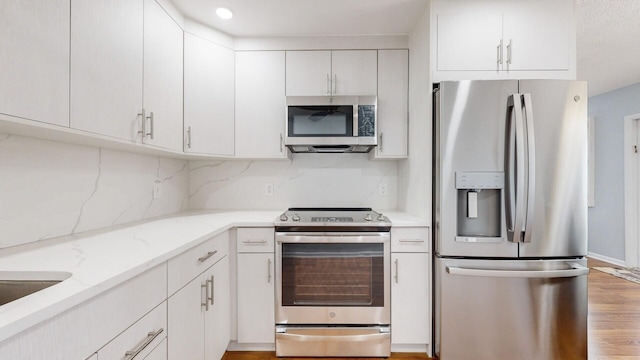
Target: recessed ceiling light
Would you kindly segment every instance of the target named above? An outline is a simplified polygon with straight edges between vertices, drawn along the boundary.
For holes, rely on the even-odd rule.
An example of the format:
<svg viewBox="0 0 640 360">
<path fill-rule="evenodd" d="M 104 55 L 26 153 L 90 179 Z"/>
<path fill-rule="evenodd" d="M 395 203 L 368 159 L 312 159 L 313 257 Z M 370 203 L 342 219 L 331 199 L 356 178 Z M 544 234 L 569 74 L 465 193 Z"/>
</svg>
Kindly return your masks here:
<svg viewBox="0 0 640 360">
<path fill-rule="evenodd" d="M 233 17 L 233 13 L 227 8 L 221 7 L 217 9 L 216 8 L 216 12 L 217 16 L 223 19 L 230 19 Z"/>
</svg>

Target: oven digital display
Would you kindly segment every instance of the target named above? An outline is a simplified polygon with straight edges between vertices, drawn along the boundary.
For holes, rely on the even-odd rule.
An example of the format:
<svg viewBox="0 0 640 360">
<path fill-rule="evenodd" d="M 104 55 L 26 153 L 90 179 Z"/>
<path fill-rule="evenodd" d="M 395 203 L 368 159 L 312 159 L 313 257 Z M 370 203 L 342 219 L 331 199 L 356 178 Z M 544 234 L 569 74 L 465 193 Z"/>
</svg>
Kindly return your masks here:
<svg viewBox="0 0 640 360">
<path fill-rule="evenodd" d="M 282 247 L 282 306 L 361 306 L 380 307 L 384 306 L 384 252 L 382 243 L 284 243 Z"/>
</svg>

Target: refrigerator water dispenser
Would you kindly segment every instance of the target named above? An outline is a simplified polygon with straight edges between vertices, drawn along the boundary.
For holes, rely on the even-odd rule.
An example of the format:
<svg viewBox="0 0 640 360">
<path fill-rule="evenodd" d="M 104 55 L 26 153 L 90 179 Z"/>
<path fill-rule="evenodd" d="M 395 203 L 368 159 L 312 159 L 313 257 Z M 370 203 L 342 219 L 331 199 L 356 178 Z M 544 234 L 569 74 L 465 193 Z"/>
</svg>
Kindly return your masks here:
<svg viewBox="0 0 640 360">
<path fill-rule="evenodd" d="M 457 206 L 457 231 L 456 242 L 502 242 L 501 225 L 501 198 L 504 185 L 504 172 L 456 172 Z"/>
</svg>

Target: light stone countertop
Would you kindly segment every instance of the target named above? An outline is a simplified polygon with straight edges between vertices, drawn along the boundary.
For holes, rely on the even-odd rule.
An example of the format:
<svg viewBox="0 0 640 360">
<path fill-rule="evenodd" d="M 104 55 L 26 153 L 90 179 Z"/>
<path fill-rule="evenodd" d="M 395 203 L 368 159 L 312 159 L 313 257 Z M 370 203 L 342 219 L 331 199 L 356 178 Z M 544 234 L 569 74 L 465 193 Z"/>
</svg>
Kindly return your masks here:
<svg viewBox="0 0 640 360">
<path fill-rule="evenodd" d="M 58 284 L 0 307 L 0 342 L 43 321 L 47 320 L 152 268 L 216 235 L 235 227 L 251 227 L 272 226 L 282 211 L 192 211 L 174 214 L 160 218 L 67 236 L 37 244 L 29 244 L 0 250 L 0 272 L 24 271 L 67 272 L 73 274 L 68 279 Z M 395 226 L 429 226 L 425 220 L 399 212 L 385 212 Z"/>
</svg>

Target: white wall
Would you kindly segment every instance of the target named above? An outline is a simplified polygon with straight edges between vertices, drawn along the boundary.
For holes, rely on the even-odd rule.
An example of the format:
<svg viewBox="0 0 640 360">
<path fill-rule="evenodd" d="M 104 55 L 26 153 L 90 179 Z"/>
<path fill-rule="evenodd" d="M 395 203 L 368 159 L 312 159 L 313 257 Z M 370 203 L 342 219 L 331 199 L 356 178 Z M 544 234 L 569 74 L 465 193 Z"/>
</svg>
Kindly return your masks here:
<svg viewBox="0 0 640 360">
<path fill-rule="evenodd" d="M 188 161 L 178 160 L 61 143 L 5 134 L 0 134 L 0 248 L 27 243 L 167 214 L 188 209 Z M 162 198 L 152 199 L 153 184 L 157 181 L 161 184 Z"/>
<path fill-rule="evenodd" d="M 589 116 L 595 117 L 595 207 L 589 209 L 589 252 L 619 260 L 623 263 L 625 258 L 624 217 L 624 157 L 623 153 L 624 137 L 624 116 L 640 113 L 640 84 L 636 84 L 589 98 Z"/>
<path fill-rule="evenodd" d="M 263 209 L 284 210 L 290 207 L 371 207 L 377 209 L 395 209 L 397 204 L 397 161 L 370 161 L 367 154 L 295 154 L 291 160 L 265 161 L 191 161 L 189 171 L 189 189 L 190 207 L 194 209 Z M 384 196 L 379 196 L 379 187 L 382 182 L 387 184 L 388 194 Z M 273 196 L 265 196 L 265 184 L 272 184 L 274 189 Z"/>
<path fill-rule="evenodd" d="M 398 163 L 398 209 L 426 219 L 430 221 L 432 208 L 431 207 L 432 160 L 431 156 L 432 150 L 432 87 L 430 73 L 430 9 L 428 5 L 423 14 L 410 35 L 409 42 L 409 72 L 410 76 L 409 85 L 409 158 Z"/>
</svg>

